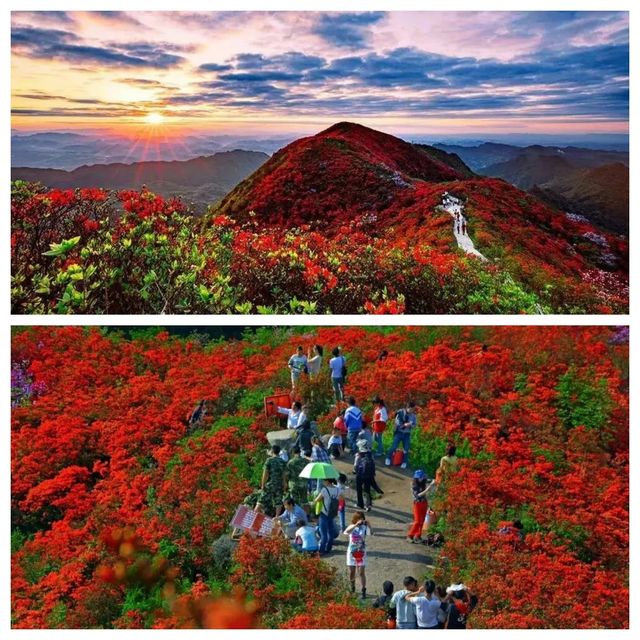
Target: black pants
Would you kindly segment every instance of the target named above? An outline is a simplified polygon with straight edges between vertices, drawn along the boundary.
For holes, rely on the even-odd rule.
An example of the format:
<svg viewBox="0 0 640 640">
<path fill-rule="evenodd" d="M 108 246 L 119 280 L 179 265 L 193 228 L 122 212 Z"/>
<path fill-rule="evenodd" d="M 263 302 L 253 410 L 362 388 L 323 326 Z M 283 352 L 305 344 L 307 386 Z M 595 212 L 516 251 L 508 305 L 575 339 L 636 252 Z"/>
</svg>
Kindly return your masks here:
<svg viewBox="0 0 640 640">
<path fill-rule="evenodd" d="M 382 495 L 383 493 L 376 481 L 375 477 L 370 480 L 370 484 L 371 488 L 379 494 Z"/>
<path fill-rule="evenodd" d="M 356 476 L 356 481 L 357 503 L 359 508 L 363 508 L 366 506 L 370 507 L 372 503 L 371 490 L 371 478 L 364 478 L 360 476 Z M 363 495 L 363 489 L 368 500 L 366 505 L 364 504 Z"/>
</svg>

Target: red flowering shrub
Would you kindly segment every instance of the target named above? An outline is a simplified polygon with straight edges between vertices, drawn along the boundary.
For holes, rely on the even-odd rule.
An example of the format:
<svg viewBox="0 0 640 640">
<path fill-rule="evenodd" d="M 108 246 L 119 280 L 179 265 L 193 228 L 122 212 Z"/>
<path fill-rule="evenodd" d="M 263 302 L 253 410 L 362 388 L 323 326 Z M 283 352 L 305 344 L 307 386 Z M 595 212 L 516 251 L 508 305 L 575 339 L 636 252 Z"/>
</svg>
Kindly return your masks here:
<svg viewBox="0 0 640 640">
<path fill-rule="evenodd" d="M 176 199 L 166 200 L 146 190 L 107 194 L 98 189 L 44 191 L 40 186 L 17 181 L 12 189 L 12 305 L 20 313 L 399 313 L 617 313 L 628 309 L 628 242 L 584 222 L 577 222 L 499 179 L 469 177 L 445 164 L 437 154 L 365 127 L 341 123 L 311 138 L 300 139 L 280 151 L 201 219 Z M 470 234 L 486 262 L 457 248 L 451 216 L 439 206 L 448 191 L 463 200 Z"/>
<path fill-rule="evenodd" d="M 213 559 L 212 546 L 225 536 L 236 505 L 257 485 L 272 420 L 262 416 L 262 398 L 290 382 L 285 363 L 299 342 L 342 347 L 348 359 L 347 387 L 370 413 L 369 398 L 380 392 L 392 411 L 411 397 L 419 403 L 419 428 L 412 443 L 412 463 L 433 474 L 448 440 L 459 444 L 459 471 L 446 477 L 433 502 L 446 542 L 438 558 L 435 577 L 442 582 L 465 580 L 481 598 L 471 623 L 476 627 L 595 627 L 628 625 L 629 496 L 628 475 L 628 335 L 605 327 L 415 327 L 393 328 L 334 327 L 289 329 L 261 328 L 242 339 L 203 344 L 202 336 L 177 338 L 163 331 L 142 331 L 126 337 L 116 332 L 78 327 L 30 327 L 13 335 L 12 359 L 38 394 L 24 394 L 12 410 L 11 438 L 12 616 L 14 627 L 176 628 L 254 626 L 376 628 L 385 624 L 376 611 L 358 609 L 336 579 L 334 570 L 316 558 L 294 554 L 284 540 L 242 537 L 228 565 Z M 326 371 L 317 381 L 300 384 L 300 394 L 311 402 L 321 430 L 328 431 L 336 415 Z M 206 399 L 207 417 L 194 432 L 187 431 L 187 417 L 200 399 Z M 505 521 L 521 520 L 524 537 L 499 532 Z"/>
</svg>

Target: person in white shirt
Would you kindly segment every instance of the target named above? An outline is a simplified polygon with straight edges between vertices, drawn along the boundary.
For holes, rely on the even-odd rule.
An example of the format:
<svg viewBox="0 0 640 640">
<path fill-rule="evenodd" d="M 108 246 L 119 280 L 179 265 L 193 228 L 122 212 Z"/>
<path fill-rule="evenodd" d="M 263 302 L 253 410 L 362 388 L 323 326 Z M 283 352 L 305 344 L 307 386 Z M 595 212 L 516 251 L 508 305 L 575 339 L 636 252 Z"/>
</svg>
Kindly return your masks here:
<svg viewBox="0 0 640 640">
<path fill-rule="evenodd" d="M 307 524 L 304 520 L 300 519 L 297 523 L 298 528 L 295 533 L 295 539 L 293 543 L 294 549 L 303 552 L 317 552 L 319 549 L 318 539 L 317 539 L 315 527 Z"/>
<path fill-rule="evenodd" d="M 277 412 L 287 416 L 287 429 L 295 429 L 303 423 L 306 417 L 302 409 L 302 405 L 299 401 L 295 401 L 291 409 L 284 407 L 277 406 Z"/>
<path fill-rule="evenodd" d="M 296 384 L 302 373 L 308 372 L 307 362 L 307 358 L 304 354 L 303 346 L 297 346 L 297 352 L 291 356 L 288 362 L 288 367 L 291 373 L 292 389 L 296 389 Z"/>
<path fill-rule="evenodd" d="M 436 585 L 433 580 L 427 580 L 424 585 L 417 592 L 406 594 L 405 599 L 415 607 L 415 611 L 418 628 L 425 629 L 440 629 L 441 625 L 439 617 L 446 611 L 446 605 L 435 595 Z"/>
<path fill-rule="evenodd" d="M 314 378 L 318 375 L 320 371 L 323 358 L 323 346 L 315 344 L 309 351 L 307 358 L 307 368 L 310 378 Z"/>
</svg>

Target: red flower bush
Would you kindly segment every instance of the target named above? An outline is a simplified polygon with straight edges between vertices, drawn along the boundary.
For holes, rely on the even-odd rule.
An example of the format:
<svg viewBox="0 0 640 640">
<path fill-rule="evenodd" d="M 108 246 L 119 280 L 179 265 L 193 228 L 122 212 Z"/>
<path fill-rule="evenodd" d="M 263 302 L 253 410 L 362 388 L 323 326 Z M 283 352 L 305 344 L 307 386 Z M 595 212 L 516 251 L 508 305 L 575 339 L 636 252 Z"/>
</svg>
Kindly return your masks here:
<svg viewBox="0 0 640 640">
<path fill-rule="evenodd" d="M 347 392 L 356 396 L 367 414 L 374 394 L 382 395 L 392 411 L 412 398 L 419 404 L 419 428 L 412 444 L 412 463 L 433 474 L 448 441 L 456 442 L 460 453 L 459 470 L 445 478 L 433 501 L 446 542 L 437 559 L 435 578 L 442 582 L 465 580 L 481 598 L 472 620 L 474 627 L 628 627 L 629 494 L 628 475 L 628 334 L 604 327 L 545 327 L 261 328 L 241 339 L 206 343 L 202 335 L 175 337 L 164 331 L 133 330 L 132 334 L 82 327 L 29 327 L 14 333 L 11 358 L 26 385 L 37 385 L 38 393 L 23 394 L 11 413 L 12 620 L 16 628 L 179 628 L 240 626 L 377 628 L 385 625 L 378 612 L 359 609 L 337 581 L 334 570 L 316 558 L 293 553 L 285 540 L 243 537 L 224 563 L 213 559 L 212 548 L 225 538 L 236 505 L 257 486 L 266 450 L 265 433 L 276 425 L 263 416 L 262 398 L 289 384 L 286 362 L 299 343 L 342 347 L 348 362 Z M 326 372 L 317 380 L 300 383 L 301 399 L 308 401 L 322 431 L 329 431 L 336 413 Z M 187 419 L 196 403 L 205 398 L 208 414 L 195 432 L 188 431 Z M 520 519 L 524 538 L 499 532 L 504 523 Z"/>
</svg>

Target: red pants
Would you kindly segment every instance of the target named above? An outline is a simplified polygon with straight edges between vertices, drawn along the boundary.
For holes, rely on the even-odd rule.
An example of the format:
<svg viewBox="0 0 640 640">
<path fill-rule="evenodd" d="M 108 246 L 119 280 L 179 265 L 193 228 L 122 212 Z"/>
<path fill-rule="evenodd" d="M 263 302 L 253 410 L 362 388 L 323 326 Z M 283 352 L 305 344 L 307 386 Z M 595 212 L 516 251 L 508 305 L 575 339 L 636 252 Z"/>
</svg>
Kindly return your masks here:
<svg viewBox="0 0 640 640">
<path fill-rule="evenodd" d="M 414 520 L 410 529 L 407 535 L 413 538 L 421 536 L 428 505 L 427 501 L 422 501 L 413 503 Z"/>
</svg>

